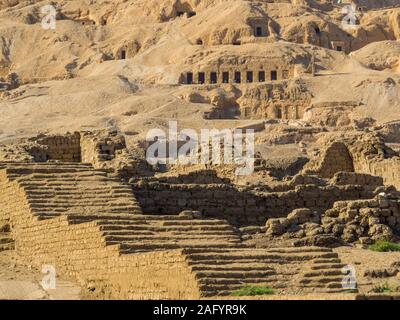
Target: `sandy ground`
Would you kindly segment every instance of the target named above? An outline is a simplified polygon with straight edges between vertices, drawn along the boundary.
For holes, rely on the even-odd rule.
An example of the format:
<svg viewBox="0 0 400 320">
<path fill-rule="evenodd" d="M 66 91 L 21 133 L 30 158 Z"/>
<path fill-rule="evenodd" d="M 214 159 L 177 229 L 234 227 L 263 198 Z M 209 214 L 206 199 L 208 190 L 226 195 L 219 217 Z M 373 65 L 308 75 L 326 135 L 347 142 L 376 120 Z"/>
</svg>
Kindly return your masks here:
<svg viewBox="0 0 400 320">
<path fill-rule="evenodd" d="M 360 293 L 367 293 L 374 287 L 381 285 L 388 284 L 393 290 L 397 287 L 400 287 L 400 274 L 394 277 L 380 278 L 373 278 L 365 276 L 366 271 L 390 269 L 393 264 L 396 263 L 400 264 L 400 252 L 395 252 L 381 253 L 359 248 L 347 247 L 341 247 L 335 249 L 343 263 L 354 267 L 356 271 L 356 277 L 358 286 Z"/>
<path fill-rule="evenodd" d="M 55 289 L 44 289 L 41 284 L 45 274 L 44 274 L 30 266 L 23 265 L 14 251 L 5 251 L 0 253 L 0 300 L 79 300 L 81 297 L 80 293 L 81 289 L 77 284 L 62 278 L 56 278 Z"/>
</svg>

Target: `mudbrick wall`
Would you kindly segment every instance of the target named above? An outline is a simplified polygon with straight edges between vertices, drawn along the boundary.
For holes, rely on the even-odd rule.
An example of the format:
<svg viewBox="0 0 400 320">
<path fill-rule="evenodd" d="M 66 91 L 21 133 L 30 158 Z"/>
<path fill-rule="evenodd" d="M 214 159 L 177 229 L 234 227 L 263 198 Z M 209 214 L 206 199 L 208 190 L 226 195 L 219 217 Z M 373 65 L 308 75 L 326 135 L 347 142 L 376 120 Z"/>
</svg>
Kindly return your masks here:
<svg viewBox="0 0 400 320">
<path fill-rule="evenodd" d="M 57 160 L 67 162 L 81 162 L 80 133 L 73 133 L 75 134 L 58 135 L 38 137 L 33 140 L 36 144 L 31 144 L 26 148 L 28 153 L 32 156 L 34 160 L 39 162 L 51 160 Z"/>
<path fill-rule="evenodd" d="M 398 157 L 396 158 L 386 159 L 379 161 L 373 161 L 369 162 L 365 161 L 364 163 L 360 161 L 356 167 L 356 171 L 363 172 L 369 173 L 376 176 L 381 176 L 386 184 L 395 186 L 400 191 L 400 158 Z"/>
<path fill-rule="evenodd" d="M 113 171 L 121 177 L 129 179 L 131 177 L 137 175 L 145 175 L 149 173 L 149 167 L 143 156 L 136 150 L 130 153 L 127 148 L 124 136 L 120 135 L 116 130 L 104 130 L 102 131 L 69 133 L 61 135 L 42 135 L 23 140 L 17 144 L 5 145 L 0 145 L 0 161 L 31 162 L 29 163 L 37 162 L 41 163 L 50 161 L 82 163 L 91 163 L 95 168 Z"/>
<path fill-rule="evenodd" d="M 305 185 L 299 185 L 288 191 L 282 192 L 267 192 L 237 187 L 227 184 L 179 184 L 161 183 L 153 179 L 145 179 L 132 184 L 133 191 L 144 212 L 151 214 L 175 214 L 187 209 L 201 211 L 206 217 L 215 217 L 226 220 L 235 225 L 263 225 L 267 218 L 285 217 L 296 208 L 308 208 L 321 213 L 332 207 L 335 201 L 372 198 L 379 182 L 374 179 L 368 180 L 364 179 L 361 185 L 352 184 L 340 185 L 329 184 L 325 186 Z"/>
<path fill-rule="evenodd" d="M 336 141 L 326 143 L 327 147 L 323 151 L 320 156 L 307 164 L 304 173 L 307 174 L 315 174 L 327 178 L 331 178 L 336 173 L 341 171 L 363 173 L 382 177 L 385 184 L 394 186 L 400 190 L 400 158 L 398 154 L 386 146 L 380 138 L 374 134 L 361 134 L 361 135 L 344 138 L 335 138 Z"/>
</svg>

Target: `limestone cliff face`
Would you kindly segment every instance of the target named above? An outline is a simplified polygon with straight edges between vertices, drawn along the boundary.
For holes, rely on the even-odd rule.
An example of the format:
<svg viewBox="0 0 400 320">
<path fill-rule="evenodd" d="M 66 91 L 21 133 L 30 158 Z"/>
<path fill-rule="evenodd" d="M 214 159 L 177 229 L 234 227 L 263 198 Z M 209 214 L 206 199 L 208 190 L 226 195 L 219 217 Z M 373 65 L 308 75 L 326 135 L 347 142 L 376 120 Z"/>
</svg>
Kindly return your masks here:
<svg viewBox="0 0 400 320">
<path fill-rule="evenodd" d="M 1 0 L 0 3 L 0 9 L 8 8 L 11 7 L 15 6 L 21 2 L 18 0 Z"/>
<path fill-rule="evenodd" d="M 262 3 L 240 0 L 223 1 L 219 0 L 167 0 L 93 1 L 85 0 L 57 1 L 53 2 L 57 12 L 57 30 L 45 30 L 40 26 L 44 16 L 41 12 L 42 3 L 37 1 L 2 0 L 0 4 L 0 75 L 7 74 L 9 66 L 13 65 L 13 71 L 18 73 L 23 82 L 40 82 L 52 79 L 67 79 L 85 73 L 90 73 L 96 65 L 105 61 L 123 59 L 131 59 L 142 53 L 148 54 L 159 49 L 158 57 L 161 61 L 160 67 L 166 66 L 168 60 L 173 60 L 173 55 L 184 51 L 187 55 L 178 59 L 186 59 L 197 49 L 225 45 L 240 45 L 252 43 L 266 44 L 281 41 L 303 44 L 309 44 L 335 50 L 339 47 L 347 53 L 359 49 L 372 42 L 398 39 L 400 35 L 399 23 L 400 9 L 392 6 L 387 14 L 383 14 L 378 11 L 363 11 L 359 17 L 360 23 L 355 30 L 346 31 L 341 28 L 340 8 L 329 7 L 328 2 L 314 1 L 285 1 Z M 391 1 L 383 1 L 374 8 L 391 6 Z M 144 60 L 155 59 L 148 56 L 140 59 Z"/>
<path fill-rule="evenodd" d="M 264 117 L 301 119 L 307 103 L 315 103 L 309 97 L 290 100 L 297 95 L 292 93 L 286 102 L 286 86 L 299 77 L 315 102 L 348 101 L 363 101 L 365 105 L 363 117 L 372 117 L 379 121 L 384 117 L 398 113 L 398 58 L 400 49 L 395 44 L 390 50 L 386 43 L 397 43 L 400 36 L 400 10 L 389 1 L 368 2 L 365 8 L 360 10 L 356 28 L 349 30 L 342 28 L 342 7 L 331 1 L 305 0 L 246 1 L 242 0 L 88 0 L 52 1 L 57 13 L 56 30 L 42 29 L 42 1 L 28 1 L 0 0 L 0 93 L 1 127 L 4 132 L 12 131 L 11 136 L 48 124 L 54 129 L 67 122 L 68 131 L 121 123 L 129 133 L 140 132 L 136 127 L 153 126 L 168 115 L 189 118 L 194 115 L 203 120 L 205 113 L 217 114 L 216 118 L 260 119 Z M 352 118 L 345 112 L 343 121 L 333 114 L 329 123 L 348 123 Z M 23 130 L 12 123 L 24 115 L 30 116 L 17 122 L 25 124 Z M 82 122 L 64 121 L 68 116 L 79 117 Z M 10 85 L 11 74 L 18 80 L 18 85 Z M 391 71 L 390 77 L 376 71 Z M 187 84 L 184 94 L 180 91 Z"/>
</svg>

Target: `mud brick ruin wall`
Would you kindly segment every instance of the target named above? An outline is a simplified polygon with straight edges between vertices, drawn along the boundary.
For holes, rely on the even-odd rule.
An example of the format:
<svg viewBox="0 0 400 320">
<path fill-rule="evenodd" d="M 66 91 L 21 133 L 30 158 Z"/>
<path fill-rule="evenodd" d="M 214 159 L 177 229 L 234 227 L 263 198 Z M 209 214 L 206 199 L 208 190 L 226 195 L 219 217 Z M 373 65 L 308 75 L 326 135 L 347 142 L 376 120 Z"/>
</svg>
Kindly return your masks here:
<svg viewBox="0 0 400 320">
<path fill-rule="evenodd" d="M 44 162 L 51 161 L 91 163 L 96 167 L 102 167 L 105 162 L 113 160 L 128 161 L 125 138 L 115 132 L 98 131 L 96 132 L 82 132 L 68 133 L 64 135 L 40 135 L 36 137 L 28 139 L 17 145 L 12 145 L 11 147 L 1 150 L 4 159 L 13 159 L 13 156 L 19 156 L 24 158 L 28 162 Z"/>
<path fill-rule="evenodd" d="M 398 199 L 392 199 L 378 196 L 374 199 L 346 201 L 335 203 L 334 207 L 326 212 L 326 215 L 323 222 L 332 226 L 337 225 L 342 227 L 347 224 L 347 229 L 354 228 L 354 221 L 358 219 L 360 220 L 356 229 L 357 233 L 361 235 L 367 231 L 369 235 L 376 235 L 378 238 L 384 234 L 390 235 L 391 233 L 400 234 L 400 203 Z M 351 242 L 350 239 L 344 239 L 348 242 Z M 388 231 L 390 227 L 391 231 Z"/>
<path fill-rule="evenodd" d="M 357 159 L 354 161 L 355 167 L 356 172 L 365 172 L 373 175 L 382 177 L 386 185 L 391 185 L 395 186 L 400 191 L 400 158 L 396 157 L 394 158 L 380 160 L 368 161 L 365 159 Z"/>
<path fill-rule="evenodd" d="M 27 150 L 33 157 L 35 161 L 41 162 L 49 160 L 57 160 L 65 162 L 81 162 L 80 133 L 74 133 L 74 134 L 47 136 L 36 139 L 37 147 L 33 146 Z"/>
<path fill-rule="evenodd" d="M 80 140 L 82 162 L 87 163 L 91 163 L 95 165 L 95 166 L 104 161 L 109 161 L 115 159 L 117 151 L 126 149 L 126 145 L 125 138 L 115 132 L 113 133 L 108 133 L 100 131 L 95 133 L 89 132 L 82 132 Z"/>
<path fill-rule="evenodd" d="M 325 151 L 324 155 L 317 167 L 315 171 L 318 175 L 324 178 L 331 178 L 338 172 L 354 172 L 355 170 L 352 157 L 350 154 L 348 149 L 344 143 L 339 142 L 335 142 L 328 147 Z"/>
<path fill-rule="evenodd" d="M 54 135 L 36 138 L 33 141 L 32 147 L 27 151 L 32 155 L 36 161 L 40 162 L 50 160 L 57 160 L 65 162 L 80 162 L 97 164 L 98 162 L 103 161 L 112 160 L 114 157 L 117 149 L 121 149 L 126 147 L 125 140 L 118 135 L 111 136 L 103 132 L 91 133 L 93 132 L 75 132 L 77 133 L 62 135 Z"/>
<path fill-rule="evenodd" d="M 386 150 L 384 147 L 373 141 L 368 143 L 363 146 L 362 141 L 354 140 L 352 143 L 336 142 L 330 144 L 320 158 L 306 166 L 304 173 L 309 174 L 317 174 L 323 177 L 328 178 L 333 177 L 335 173 L 342 171 L 351 172 L 363 173 L 372 175 L 382 177 L 385 185 L 393 185 L 400 191 L 400 157 L 391 154 L 390 150 Z M 373 153 L 371 153 L 371 148 Z"/>
<path fill-rule="evenodd" d="M 267 218 L 285 217 L 296 208 L 308 208 L 321 213 L 332 207 L 336 201 L 354 199 L 364 199 L 374 197 L 373 188 L 351 185 L 319 187 L 315 186 L 299 186 L 290 191 L 284 192 L 260 192 L 240 190 L 230 185 L 224 184 L 195 185 L 191 184 L 168 184 L 156 182 L 149 183 L 136 183 L 132 185 L 134 193 L 144 213 L 153 214 L 175 214 L 185 210 L 194 210 L 202 212 L 207 217 L 226 219 L 235 226 L 256 225 L 263 225 Z"/>
<path fill-rule="evenodd" d="M 168 251 L 125 255 L 120 255 L 118 246 L 106 246 L 100 228 L 95 221 L 78 224 L 71 224 L 66 216 L 45 220 L 38 220 L 32 213 L 24 189 L 15 182 L 8 181 L 5 170 L 0 170 L 0 200 L 2 204 L 0 208 L 0 221 L 9 221 L 12 227 L 18 253 L 27 262 L 41 269 L 45 265 L 55 266 L 57 274 L 75 277 L 84 287 L 92 283 L 97 291 L 100 287 L 104 294 L 111 298 L 124 299 L 164 299 L 199 298 L 198 286 L 194 275 L 188 265 L 183 250 L 172 250 Z"/>
</svg>

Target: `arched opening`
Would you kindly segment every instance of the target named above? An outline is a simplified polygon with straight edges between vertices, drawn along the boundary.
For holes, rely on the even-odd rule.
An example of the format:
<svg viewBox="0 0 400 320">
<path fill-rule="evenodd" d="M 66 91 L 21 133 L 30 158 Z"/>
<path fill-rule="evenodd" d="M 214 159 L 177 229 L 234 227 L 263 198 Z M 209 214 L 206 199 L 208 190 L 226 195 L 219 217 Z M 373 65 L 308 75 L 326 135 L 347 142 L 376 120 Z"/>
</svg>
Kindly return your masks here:
<svg viewBox="0 0 400 320">
<path fill-rule="evenodd" d="M 198 75 L 198 84 L 204 84 L 205 82 L 205 73 L 203 72 L 199 72 Z"/>
<path fill-rule="evenodd" d="M 216 84 L 218 80 L 218 77 L 216 72 L 211 72 L 210 75 L 210 80 L 211 84 Z"/>
<path fill-rule="evenodd" d="M 192 72 L 188 72 L 186 78 L 186 83 L 189 84 L 193 84 L 193 74 Z"/>
<path fill-rule="evenodd" d="M 197 45 L 203 45 L 203 40 L 201 39 L 197 39 L 196 42 Z"/>
<path fill-rule="evenodd" d="M 265 75 L 265 71 L 259 71 L 258 77 L 258 81 L 261 82 L 265 82 L 266 78 Z"/>
<path fill-rule="evenodd" d="M 229 83 L 229 72 L 223 72 L 222 75 L 223 80 L 221 81 L 224 83 Z"/>
<path fill-rule="evenodd" d="M 241 84 L 241 73 L 240 71 L 236 71 L 234 74 L 234 82 L 239 84 L 240 82 Z"/>
<path fill-rule="evenodd" d="M 283 116 L 281 107 L 279 106 L 280 107 L 275 107 L 275 118 L 278 119 L 282 119 L 282 115 Z"/>
<path fill-rule="evenodd" d="M 256 26 L 254 32 L 255 37 L 262 37 L 264 33 L 263 30 L 264 29 L 260 26 Z"/>
<path fill-rule="evenodd" d="M 121 50 L 120 54 L 120 58 L 121 60 L 125 60 L 126 58 L 126 50 L 122 49 L 124 50 Z"/>
<path fill-rule="evenodd" d="M 247 71 L 246 75 L 246 79 L 247 83 L 253 83 L 253 72 L 251 71 Z"/>
<path fill-rule="evenodd" d="M 328 146 L 325 152 L 319 168 L 319 173 L 322 177 L 327 178 L 332 178 L 336 173 L 341 172 L 355 172 L 354 166 L 353 159 L 347 147 L 344 143 L 340 142 L 335 142 Z"/>
</svg>

